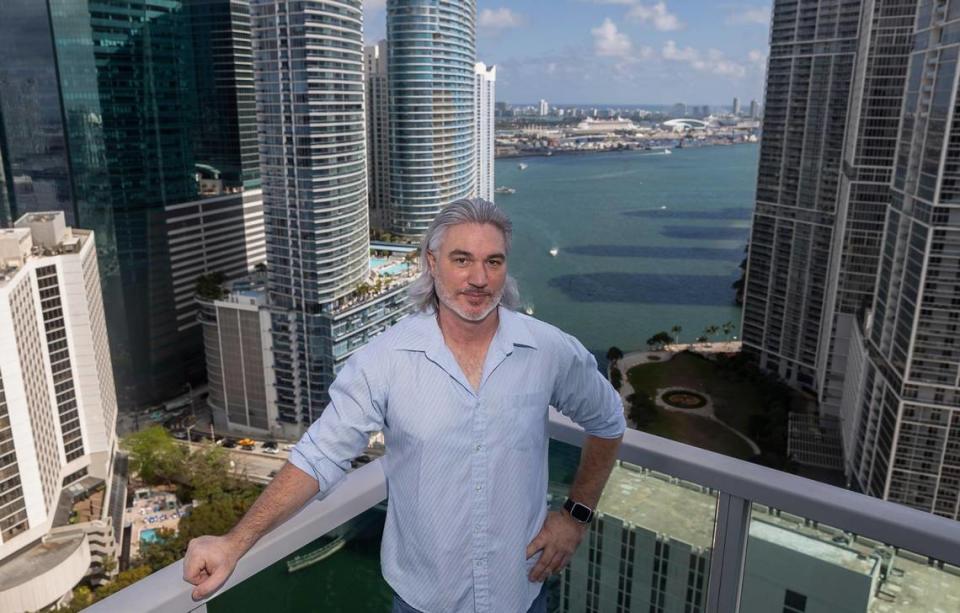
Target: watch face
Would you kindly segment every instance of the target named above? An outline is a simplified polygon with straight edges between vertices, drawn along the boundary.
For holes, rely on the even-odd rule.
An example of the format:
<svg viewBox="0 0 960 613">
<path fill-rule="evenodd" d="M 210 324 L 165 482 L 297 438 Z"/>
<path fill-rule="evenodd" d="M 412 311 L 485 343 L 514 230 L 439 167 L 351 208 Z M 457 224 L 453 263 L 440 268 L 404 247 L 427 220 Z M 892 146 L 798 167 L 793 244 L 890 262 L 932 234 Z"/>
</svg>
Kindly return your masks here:
<svg viewBox="0 0 960 613">
<path fill-rule="evenodd" d="M 570 511 L 571 516 L 576 520 L 580 522 L 585 523 L 591 519 L 592 511 L 587 507 L 579 503 L 574 503 L 573 507 Z"/>
</svg>

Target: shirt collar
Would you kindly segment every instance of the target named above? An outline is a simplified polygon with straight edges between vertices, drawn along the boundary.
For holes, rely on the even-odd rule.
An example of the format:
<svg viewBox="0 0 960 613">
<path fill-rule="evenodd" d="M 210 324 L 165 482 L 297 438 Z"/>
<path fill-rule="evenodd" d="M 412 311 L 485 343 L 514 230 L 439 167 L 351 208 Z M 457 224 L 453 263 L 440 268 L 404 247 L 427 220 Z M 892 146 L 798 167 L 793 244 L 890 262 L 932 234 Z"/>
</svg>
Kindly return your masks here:
<svg viewBox="0 0 960 613">
<path fill-rule="evenodd" d="M 398 350 L 421 351 L 427 351 L 444 345 L 443 337 L 438 324 L 434 310 L 412 314 L 410 324 L 397 340 L 395 346 Z M 492 344 L 497 346 L 506 354 L 511 354 L 514 346 L 520 346 L 538 349 L 537 344 L 526 323 L 523 316 L 500 305 L 499 310 L 499 325 Z"/>
</svg>

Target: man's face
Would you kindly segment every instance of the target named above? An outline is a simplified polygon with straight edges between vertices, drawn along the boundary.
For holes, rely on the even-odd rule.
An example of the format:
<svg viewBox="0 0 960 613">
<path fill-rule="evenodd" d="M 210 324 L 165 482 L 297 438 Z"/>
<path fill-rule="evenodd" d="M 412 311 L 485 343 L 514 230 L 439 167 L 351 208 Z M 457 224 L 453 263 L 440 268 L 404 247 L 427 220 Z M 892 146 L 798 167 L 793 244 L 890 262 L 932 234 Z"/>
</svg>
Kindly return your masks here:
<svg viewBox="0 0 960 613">
<path fill-rule="evenodd" d="M 440 302 L 464 320 L 475 322 L 483 321 L 498 305 L 501 299 L 506 278 L 506 249 L 504 237 L 498 228 L 490 224 L 465 223 L 449 227 L 445 233 L 438 253 L 428 252 L 428 259 Z"/>
</svg>

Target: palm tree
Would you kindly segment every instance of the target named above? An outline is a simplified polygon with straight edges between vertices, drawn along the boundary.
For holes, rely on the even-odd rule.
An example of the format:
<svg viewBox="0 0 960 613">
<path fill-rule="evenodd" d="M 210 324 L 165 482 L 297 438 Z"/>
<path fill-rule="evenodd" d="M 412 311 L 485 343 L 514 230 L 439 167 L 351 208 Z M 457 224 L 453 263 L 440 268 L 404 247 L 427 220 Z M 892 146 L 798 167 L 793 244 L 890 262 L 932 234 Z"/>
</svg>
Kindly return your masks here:
<svg viewBox="0 0 960 613">
<path fill-rule="evenodd" d="M 679 325 L 674 325 L 670 331 L 673 335 L 675 344 L 679 344 L 679 334 L 682 330 L 682 327 Z"/>
<path fill-rule="evenodd" d="M 727 321 L 729 322 L 724 323 L 722 327 L 722 332 L 725 337 L 729 337 L 729 336 L 736 328 L 735 324 L 731 321 Z"/>
<path fill-rule="evenodd" d="M 720 329 L 717 325 L 711 325 L 706 327 L 704 331 L 704 335 L 707 339 L 706 343 L 709 344 L 709 339 L 718 333 Z"/>
</svg>

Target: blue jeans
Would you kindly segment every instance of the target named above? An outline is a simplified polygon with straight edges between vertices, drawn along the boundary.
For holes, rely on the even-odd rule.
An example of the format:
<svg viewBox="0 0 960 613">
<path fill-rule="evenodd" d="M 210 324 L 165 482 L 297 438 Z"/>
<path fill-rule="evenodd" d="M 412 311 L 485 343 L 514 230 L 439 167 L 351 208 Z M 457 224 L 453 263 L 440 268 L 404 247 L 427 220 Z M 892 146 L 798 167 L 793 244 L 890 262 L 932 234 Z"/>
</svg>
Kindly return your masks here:
<svg viewBox="0 0 960 613">
<path fill-rule="evenodd" d="M 539 594 L 526 613 L 546 613 L 547 601 L 547 592 L 545 583 Z M 417 610 L 403 600 L 395 592 L 391 613 L 421 613 Z"/>
</svg>

